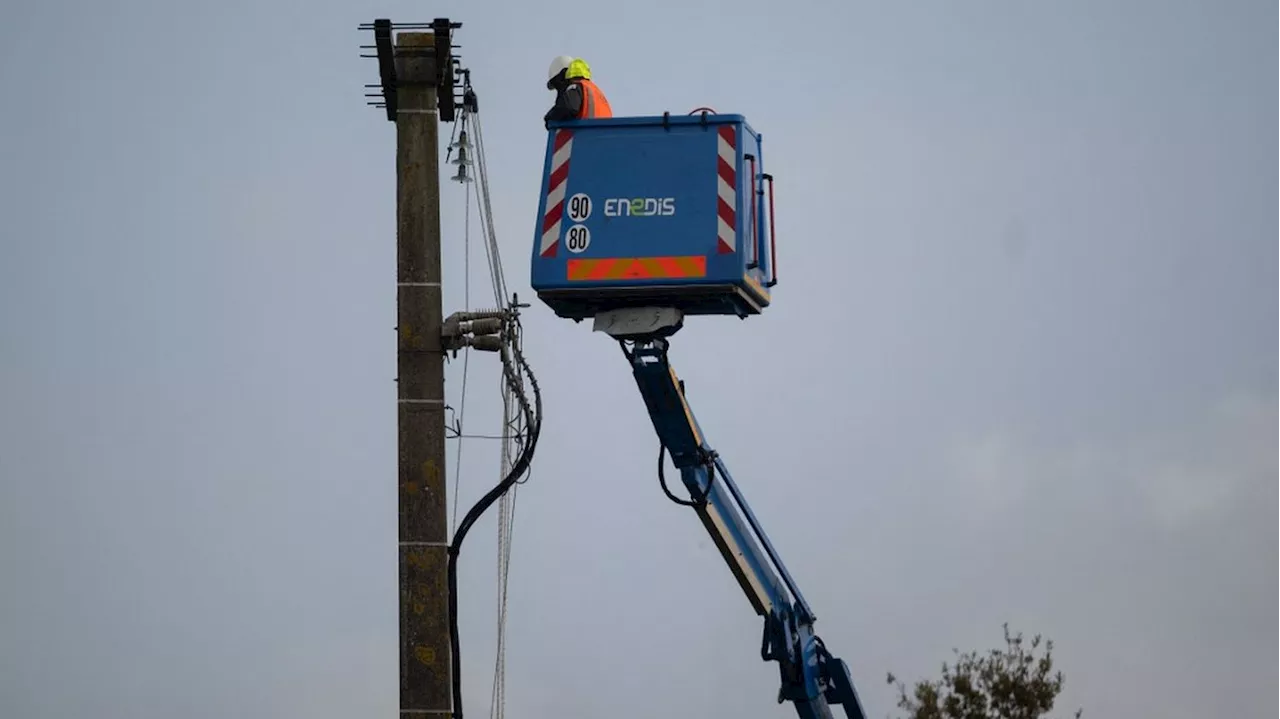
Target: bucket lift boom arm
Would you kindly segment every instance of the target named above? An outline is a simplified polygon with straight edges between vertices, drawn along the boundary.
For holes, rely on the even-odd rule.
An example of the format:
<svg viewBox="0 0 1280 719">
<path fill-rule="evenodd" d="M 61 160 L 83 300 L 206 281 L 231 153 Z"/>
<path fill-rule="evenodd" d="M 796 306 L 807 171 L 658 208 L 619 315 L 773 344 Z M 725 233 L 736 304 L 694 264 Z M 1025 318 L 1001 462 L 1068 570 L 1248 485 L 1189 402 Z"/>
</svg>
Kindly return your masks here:
<svg viewBox="0 0 1280 719">
<path fill-rule="evenodd" d="M 778 702 L 792 701 L 800 719 L 834 719 L 832 705 L 841 705 L 848 719 L 866 719 L 845 662 L 831 654 L 814 631 L 815 616 L 718 454 L 710 447 L 687 402 L 683 382 L 678 379 L 667 359 L 668 337 L 671 331 L 631 336 L 610 332 L 620 341 L 664 451 L 670 454 L 692 501 L 675 500 L 693 508 L 729 566 L 756 612 L 764 618 L 761 654 L 763 661 L 778 661 L 781 680 Z M 660 452 L 659 469 L 661 477 L 663 458 Z"/>
</svg>

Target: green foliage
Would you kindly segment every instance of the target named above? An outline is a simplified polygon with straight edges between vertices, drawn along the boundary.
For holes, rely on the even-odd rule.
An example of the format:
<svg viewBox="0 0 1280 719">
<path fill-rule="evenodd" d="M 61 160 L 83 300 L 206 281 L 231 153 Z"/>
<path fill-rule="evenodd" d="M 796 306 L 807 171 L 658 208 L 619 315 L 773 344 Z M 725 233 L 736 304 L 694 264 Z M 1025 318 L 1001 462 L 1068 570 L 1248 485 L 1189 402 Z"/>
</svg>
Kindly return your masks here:
<svg viewBox="0 0 1280 719">
<path fill-rule="evenodd" d="M 916 682 L 911 691 L 890 672 L 886 682 L 896 686 L 899 695 L 898 707 L 907 712 L 904 719 L 1042 719 L 1052 710 L 1064 683 L 1062 672 L 1053 670 L 1052 641 L 1043 641 L 1039 634 L 1026 643 L 1021 633 L 1011 634 L 1006 623 L 1004 627 L 1005 649 L 992 649 L 984 655 L 974 652 L 962 654 L 957 650 L 954 664 L 943 663 L 941 679 Z M 1044 655 L 1036 659 L 1035 653 L 1043 643 Z M 1078 708 L 1073 716 L 1077 719 L 1083 714 Z"/>
</svg>

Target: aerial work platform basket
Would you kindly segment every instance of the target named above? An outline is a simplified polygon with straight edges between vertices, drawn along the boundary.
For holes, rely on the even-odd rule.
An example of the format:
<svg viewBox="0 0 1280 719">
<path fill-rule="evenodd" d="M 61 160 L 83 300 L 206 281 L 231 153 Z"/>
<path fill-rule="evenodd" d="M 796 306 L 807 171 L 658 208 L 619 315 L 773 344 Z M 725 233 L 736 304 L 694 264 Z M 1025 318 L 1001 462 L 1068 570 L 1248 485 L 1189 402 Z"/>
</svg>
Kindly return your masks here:
<svg viewBox="0 0 1280 719">
<path fill-rule="evenodd" d="M 687 116 L 626 117 L 550 123 L 531 272 L 533 291 L 559 316 L 581 320 L 612 309 L 659 306 L 679 308 L 685 315 L 755 315 L 770 304 L 770 289 L 776 282 L 771 177 L 762 171 L 761 138 L 739 114 L 704 114 Z"/>
</svg>

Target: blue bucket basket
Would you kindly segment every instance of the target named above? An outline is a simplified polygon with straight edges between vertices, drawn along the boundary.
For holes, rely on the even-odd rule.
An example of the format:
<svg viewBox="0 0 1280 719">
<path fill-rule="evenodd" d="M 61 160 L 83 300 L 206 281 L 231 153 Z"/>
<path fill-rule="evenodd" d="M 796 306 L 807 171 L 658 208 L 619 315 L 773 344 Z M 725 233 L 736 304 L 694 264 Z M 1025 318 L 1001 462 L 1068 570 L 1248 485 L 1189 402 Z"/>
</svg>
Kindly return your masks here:
<svg viewBox="0 0 1280 719">
<path fill-rule="evenodd" d="M 580 320 L 608 310 L 641 306 L 676 307 L 688 315 L 755 315 L 770 304 L 770 288 L 776 283 L 772 207 L 772 177 L 763 172 L 760 137 L 741 116 L 704 114 L 696 116 L 625 117 L 552 123 L 549 129 L 531 271 L 532 289 L 559 316 Z"/>
</svg>

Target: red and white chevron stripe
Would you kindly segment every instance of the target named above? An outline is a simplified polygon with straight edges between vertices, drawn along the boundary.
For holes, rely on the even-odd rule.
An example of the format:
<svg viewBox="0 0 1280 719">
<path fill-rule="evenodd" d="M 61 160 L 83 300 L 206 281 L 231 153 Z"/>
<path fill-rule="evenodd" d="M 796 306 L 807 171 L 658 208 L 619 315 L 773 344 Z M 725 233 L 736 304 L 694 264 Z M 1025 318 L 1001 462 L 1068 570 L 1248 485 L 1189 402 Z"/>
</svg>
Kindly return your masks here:
<svg viewBox="0 0 1280 719">
<path fill-rule="evenodd" d="M 546 190 L 545 212 L 543 222 L 543 231 L 540 247 L 540 256 L 546 258 L 555 257 L 561 230 L 561 222 L 565 208 L 565 198 L 570 157 L 573 143 L 572 132 L 565 130 L 558 130 L 553 141 L 553 155 Z"/>
<path fill-rule="evenodd" d="M 728 124 L 718 128 L 718 254 L 732 253 L 736 251 L 736 213 L 737 203 L 736 152 L 736 139 L 734 127 Z"/>
</svg>

